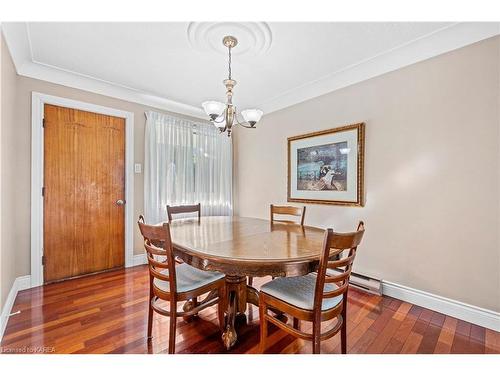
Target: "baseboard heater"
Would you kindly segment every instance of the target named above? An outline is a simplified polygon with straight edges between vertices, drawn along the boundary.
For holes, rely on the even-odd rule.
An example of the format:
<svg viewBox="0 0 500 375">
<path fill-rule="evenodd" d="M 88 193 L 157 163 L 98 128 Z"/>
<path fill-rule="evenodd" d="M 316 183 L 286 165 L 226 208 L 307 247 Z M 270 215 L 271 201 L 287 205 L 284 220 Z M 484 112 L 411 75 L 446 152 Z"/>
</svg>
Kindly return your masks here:
<svg viewBox="0 0 500 375">
<path fill-rule="evenodd" d="M 374 279 L 370 277 L 363 275 L 355 273 L 351 273 L 350 280 L 350 285 L 354 287 L 368 292 L 373 294 L 382 295 L 382 288 L 380 280 Z"/>
<path fill-rule="evenodd" d="M 382 295 L 382 288 L 380 280 L 375 279 L 367 276 L 352 272 L 350 278 L 349 284 L 353 287 L 370 293 L 378 295 Z M 335 274 L 337 272 L 341 272 L 336 270 L 329 270 L 329 273 Z"/>
</svg>

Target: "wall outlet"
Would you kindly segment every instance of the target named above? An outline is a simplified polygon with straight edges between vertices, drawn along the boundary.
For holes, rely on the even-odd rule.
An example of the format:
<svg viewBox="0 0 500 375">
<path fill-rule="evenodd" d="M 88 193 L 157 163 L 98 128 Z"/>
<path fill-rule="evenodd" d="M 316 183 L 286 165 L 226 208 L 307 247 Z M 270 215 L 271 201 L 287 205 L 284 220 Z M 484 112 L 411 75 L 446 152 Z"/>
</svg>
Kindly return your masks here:
<svg viewBox="0 0 500 375">
<path fill-rule="evenodd" d="M 142 165 L 139 163 L 135 163 L 134 167 L 134 171 L 137 175 L 138 174 L 142 173 Z"/>
</svg>

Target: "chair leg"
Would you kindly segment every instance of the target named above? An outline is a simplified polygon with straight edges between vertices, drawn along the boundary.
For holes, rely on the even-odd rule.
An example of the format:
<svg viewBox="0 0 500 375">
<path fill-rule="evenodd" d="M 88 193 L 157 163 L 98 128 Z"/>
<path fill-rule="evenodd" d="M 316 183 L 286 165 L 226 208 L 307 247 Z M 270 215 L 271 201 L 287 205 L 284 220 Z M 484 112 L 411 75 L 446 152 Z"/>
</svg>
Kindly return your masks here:
<svg viewBox="0 0 500 375">
<path fill-rule="evenodd" d="M 152 339 L 152 333 L 153 317 L 153 313 L 152 302 L 154 297 L 153 288 L 153 279 L 150 274 L 150 285 L 149 292 L 150 290 L 149 299 L 148 322 L 147 337 L 148 341 Z"/>
<path fill-rule="evenodd" d="M 319 340 L 314 340 L 313 343 L 313 354 L 320 354 L 320 340 L 318 339 Z"/>
<path fill-rule="evenodd" d="M 314 321 L 313 326 L 313 343 L 312 341 L 313 347 L 313 354 L 320 354 L 321 334 L 321 323 L 315 323 Z"/>
<path fill-rule="evenodd" d="M 346 312 L 347 308 L 347 303 L 344 303 L 343 306 L 342 312 L 341 314 L 343 321 L 341 328 L 341 353 L 346 355 L 347 351 L 347 316 Z"/>
<path fill-rule="evenodd" d="M 152 339 L 152 334 L 153 316 L 153 311 L 154 311 L 151 304 L 152 303 L 151 300 L 153 298 L 150 298 L 148 316 L 148 322 L 147 335 L 147 339 L 150 340 Z"/>
<path fill-rule="evenodd" d="M 265 316 L 267 312 L 267 307 L 262 298 L 260 298 L 259 305 L 259 310 L 260 332 L 260 336 L 259 353 L 264 353 L 266 348 L 266 342 L 268 327 L 268 322 Z"/>
<path fill-rule="evenodd" d="M 298 329 L 300 329 L 300 320 L 298 318 L 294 317 L 293 320 L 293 328 Z"/>
<path fill-rule="evenodd" d="M 171 354 L 175 354 L 176 329 L 177 318 L 176 315 L 176 306 L 177 304 L 171 301 L 170 306 L 170 317 L 169 342 L 168 353 Z"/>
<path fill-rule="evenodd" d="M 198 299 L 199 298 L 195 297 L 191 300 L 193 304 L 193 308 L 197 307 L 199 303 L 198 300 Z M 198 315 L 199 314 L 195 314 L 194 317 L 197 317 Z"/>
</svg>

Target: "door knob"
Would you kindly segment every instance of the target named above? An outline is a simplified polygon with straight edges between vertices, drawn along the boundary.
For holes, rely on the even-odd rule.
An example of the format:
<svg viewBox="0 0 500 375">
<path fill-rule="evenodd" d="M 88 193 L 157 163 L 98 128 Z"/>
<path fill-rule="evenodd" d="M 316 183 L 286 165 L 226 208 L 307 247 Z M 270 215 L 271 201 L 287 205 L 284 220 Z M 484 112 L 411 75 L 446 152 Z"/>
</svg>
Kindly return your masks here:
<svg viewBox="0 0 500 375">
<path fill-rule="evenodd" d="M 120 199 L 119 198 L 116 202 L 117 205 L 121 206 L 125 204 L 125 200 Z"/>
</svg>

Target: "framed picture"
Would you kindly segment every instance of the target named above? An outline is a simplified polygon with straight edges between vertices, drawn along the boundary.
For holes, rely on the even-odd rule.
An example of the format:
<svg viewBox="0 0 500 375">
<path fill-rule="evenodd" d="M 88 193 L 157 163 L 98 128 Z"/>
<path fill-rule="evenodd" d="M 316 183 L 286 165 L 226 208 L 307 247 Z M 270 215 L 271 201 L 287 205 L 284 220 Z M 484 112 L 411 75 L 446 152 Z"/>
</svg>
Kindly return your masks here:
<svg viewBox="0 0 500 375">
<path fill-rule="evenodd" d="M 288 202 L 294 202 L 359 206 L 364 206 L 364 123 L 359 123 L 288 138 Z"/>
</svg>

